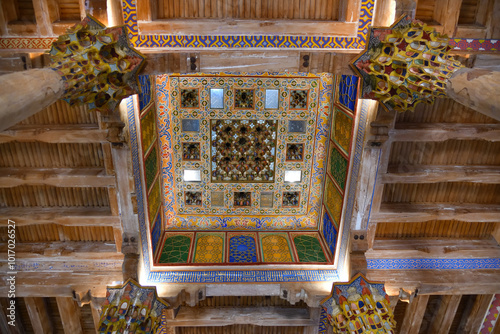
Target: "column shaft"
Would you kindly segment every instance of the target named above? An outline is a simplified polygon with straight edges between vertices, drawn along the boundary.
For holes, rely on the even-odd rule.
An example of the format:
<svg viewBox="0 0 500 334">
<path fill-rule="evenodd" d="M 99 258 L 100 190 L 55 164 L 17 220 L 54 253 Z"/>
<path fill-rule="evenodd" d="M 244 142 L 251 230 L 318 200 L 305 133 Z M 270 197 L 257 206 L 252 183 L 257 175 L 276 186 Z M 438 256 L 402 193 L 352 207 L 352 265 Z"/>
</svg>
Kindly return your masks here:
<svg viewBox="0 0 500 334">
<path fill-rule="evenodd" d="M 46 68 L 44 69 L 33 69 L 0 76 L 0 132 L 12 126 L 26 118 L 40 111 L 44 108 L 58 100 L 64 94 L 64 84 L 61 76 L 51 69 Z"/>
<path fill-rule="evenodd" d="M 447 83 L 446 90 L 447 95 L 460 103 L 494 119 L 500 120 L 500 72 L 477 68 L 478 69 L 461 68 L 454 73 Z"/>
</svg>

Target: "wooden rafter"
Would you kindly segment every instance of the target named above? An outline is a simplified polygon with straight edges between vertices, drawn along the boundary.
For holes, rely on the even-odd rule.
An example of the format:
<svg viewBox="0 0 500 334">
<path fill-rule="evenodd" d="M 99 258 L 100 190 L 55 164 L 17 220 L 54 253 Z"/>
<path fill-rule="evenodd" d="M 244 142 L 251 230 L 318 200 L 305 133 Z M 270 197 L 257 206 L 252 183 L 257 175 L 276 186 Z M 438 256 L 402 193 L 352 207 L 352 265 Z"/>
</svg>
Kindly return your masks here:
<svg viewBox="0 0 500 334">
<path fill-rule="evenodd" d="M 44 298 L 38 297 L 25 297 L 25 302 L 32 327 L 35 333 L 36 334 L 49 334 L 53 333 L 53 325 L 47 307 L 46 302 Z"/>
<path fill-rule="evenodd" d="M 418 334 L 425 312 L 429 298 L 428 294 L 423 296 L 419 296 L 413 299 L 413 301 L 407 306 L 403 322 L 401 326 L 400 334 Z"/>
<path fill-rule="evenodd" d="M 54 130 L 50 129 L 31 129 L 29 130 L 7 130 L 0 133 L 0 144 L 15 141 L 36 141 L 50 143 L 98 143 L 107 142 L 107 130 L 91 129 L 82 130 L 68 129 L 65 130 L 59 129 Z"/>
<path fill-rule="evenodd" d="M 429 329 L 428 333 L 435 334 L 448 333 L 452 324 L 454 318 L 462 296 L 460 295 L 443 295 L 441 299 L 437 312 L 435 312 L 432 320 L 429 325 Z"/>
<path fill-rule="evenodd" d="M 459 327 L 459 332 L 466 333 L 478 333 L 483 323 L 483 319 L 484 319 L 489 309 L 489 307 L 493 298 L 492 294 L 485 295 L 481 294 L 476 296 L 471 301 L 470 310 L 468 310 L 468 315 L 462 319 L 462 321 Z"/>
<path fill-rule="evenodd" d="M 65 333 L 79 334 L 83 334 L 83 329 L 80 320 L 81 317 L 80 310 L 76 302 L 72 298 L 68 297 L 56 297 L 57 304 L 63 327 Z"/>
</svg>

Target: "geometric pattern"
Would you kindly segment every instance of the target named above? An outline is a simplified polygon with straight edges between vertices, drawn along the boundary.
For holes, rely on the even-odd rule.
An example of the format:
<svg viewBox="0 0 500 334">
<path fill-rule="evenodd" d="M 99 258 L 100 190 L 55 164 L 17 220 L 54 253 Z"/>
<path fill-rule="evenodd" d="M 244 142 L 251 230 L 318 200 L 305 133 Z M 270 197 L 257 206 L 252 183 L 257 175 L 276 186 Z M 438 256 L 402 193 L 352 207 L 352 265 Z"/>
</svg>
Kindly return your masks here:
<svg viewBox="0 0 500 334">
<path fill-rule="evenodd" d="M 299 262 L 327 262 L 325 255 L 319 241 L 316 236 L 306 235 L 300 235 L 293 238 L 293 239 L 299 260 Z"/>
<path fill-rule="evenodd" d="M 200 192 L 185 191 L 185 201 L 186 205 L 194 206 L 198 206 L 201 205 L 202 199 L 202 193 Z"/>
<path fill-rule="evenodd" d="M 144 164 L 145 176 L 147 189 L 149 190 L 157 174 L 158 170 L 158 162 L 156 144 L 155 145 L 151 150 L 149 154 L 146 158 Z"/>
<path fill-rule="evenodd" d="M 286 159 L 286 161 L 299 161 L 303 160 L 303 158 L 304 144 L 287 144 Z"/>
<path fill-rule="evenodd" d="M 337 230 L 325 209 L 324 211 L 323 228 L 322 232 L 328 246 L 331 252 L 333 258 L 335 254 L 335 250 L 337 242 L 337 234 L 338 234 Z"/>
<path fill-rule="evenodd" d="M 330 154 L 329 167 L 328 171 L 329 171 L 333 178 L 342 190 L 344 190 L 348 168 L 348 161 L 337 149 L 334 145 L 330 145 Z"/>
<path fill-rule="evenodd" d="M 339 109 L 335 108 L 333 131 L 333 138 L 337 145 L 339 145 L 344 151 L 347 154 L 349 150 L 349 145 L 351 140 L 351 136 L 353 123 L 353 119 Z"/>
<path fill-rule="evenodd" d="M 229 263 L 244 263 L 257 262 L 257 255 L 255 238 L 251 236 L 245 235 L 235 235 L 229 238 Z"/>
<path fill-rule="evenodd" d="M 156 111 L 154 107 L 151 107 L 142 118 L 140 122 L 141 124 L 142 146 L 144 154 L 146 153 L 156 139 Z"/>
<path fill-rule="evenodd" d="M 315 229 L 320 221 L 319 216 L 322 180 L 327 165 L 323 156 L 328 137 L 330 106 L 334 84 L 333 77 L 329 75 L 295 75 L 267 73 L 249 76 L 244 73 L 237 76 L 227 74 L 207 75 L 201 73 L 187 77 L 157 75 L 156 86 L 158 105 L 159 136 L 162 149 L 168 151 L 160 153 L 163 183 L 164 225 L 167 230 L 180 229 L 186 230 L 227 229 L 254 229 L 265 230 L 288 229 L 292 226 L 296 229 Z M 212 180 L 213 161 L 209 157 L 215 153 L 211 146 L 216 139 L 212 136 L 214 121 L 231 121 L 232 132 L 240 139 L 244 137 L 237 134 L 245 124 L 253 124 L 254 120 L 272 121 L 261 132 L 275 133 L 272 144 L 266 144 L 273 152 L 275 159 L 274 183 L 265 183 L 258 180 L 257 174 L 245 182 L 224 181 L 223 185 Z M 234 108 L 234 91 L 241 88 L 253 91 L 254 107 L 252 111 Z M 180 109 L 180 89 L 199 89 L 199 109 Z M 298 87 L 308 91 L 308 110 L 288 109 L 290 93 Z M 182 155 L 182 143 L 200 143 L 200 161 L 186 161 Z M 286 161 L 287 142 L 304 144 L 302 161 Z M 185 206 L 184 191 L 202 191 L 203 202 L 199 207 Z M 265 109 L 265 89 L 278 89 L 280 93 L 277 109 Z M 221 109 L 209 108 L 212 89 L 222 89 L 224 102 Z M 301 192 L 300 200 L 293 206 L 283 206 L 282 192 Z M 201 182 L 183 182 L 183 170 L 201 170 Z M 234 204 L 233 195 L 242 192 L 251 192 L 251 206 Z M 199 120 L 199 132 L 183 132 L 181 120 Z M 288 133 L 288 124 L 290 120 L 306 122 L 305 132 Z M 302 176 L 299 182 L 284 182 L 285 170 L 299 170 Z M 223 206 L 212 206 L 211 193 L 225 191 Z M 261 193 L 274 193 L 273 205 L 261 205 Z M 244 141 L 235 143 L 228 139 L 227 143 L 239 149 L 246 148 Z M 276 130 L 268 130 L 274 123 Z M 260 134 L 256 133 L 255 138 L 260 138 Z M 220 171 L 224 168 L 215 167 Z"/>
<path fill-rule="evenodd" d="M 161 235 L 162 224 L 161 223 L 161 217 L 163 216 L 159 212 L 152 228 L 151 233 L 152 252 L 153 256 L 156 252 L 156 250 L 158 246 Z"/>
<path fill-rule="evenodd" d="M 123 15 L 125 24 L 129 30 L 129 38 L 135 47 L 152 48 L 158 47 L 181 48 L 260 48 L 298 49 L 302 48 L 315 49 L 326 49 L 330 50 L 341 49 L 361 50 L 365 45 L 368 28 L 372 21 L 374 5 L 375 0 L 362 0 L 359 15 L 358 31 L 356 37 L 305 36 L 257 35 L 240 36 L 236 35 L 208 36 L 162 35 L 139 35 L 137 21 L 137 6 L 135 0 L 122 0 Z M 42 50 L 49 49 L 51 44 L 56 38 L 51 37 L 47 38 L 0 38 L 0 49 L 38 49 Z M 468 39 L 450 39 L 450 44 L 455 50 L 484 51 L 500 51 L 500 40 Z"/>
<path fill-rule="evenodd" d="M 151 77 L 146 75 L 143 75 L 138 77 L 139 82 L 141 91 L 139 94 L 139 107 L 141 112 L 149 105 L 152 100 L 152 94 L 153 96 L 151 89 Z"/>
<path fill-rule="evenodd" d="M 199 104 L 198 90 L 196 89 L 182 89 L 181 92 L 181 108 L 198 108 Z"/>
<path fill-rule="evenodd" d="M 200 144 L 198 143 L 182 143 L 182 156 L 183 160 L 190 161 L 196 161 L 200 160 L 200 154 L 201 156 L 200 149 Z"/>
<path fill-rule="evenodd" d="M 327 334 L 328 326 L 329 320 L 328 322 L 327 314 L 324 308 L 321 308 L 320 319 L 318 334 Z"/>
<path fill-rule="evenodd" d="M 307 109 L 307 98 L 308 92 L 305 90 L 291 90 L 290 95 L 290 109 Z"/>
<path fill-rule="evenodd" d="M 326 177 L 325 193 L 324 202 L 337 225 L 340 223 L 341 214 L 342 208 L 342 200 L 343 200 L 342 196 L 334 185 L 330 178 Z"/>
<path fill-rule="evenodd" d="M 224 246 L 224 235 L 220 233 L 198 233 L 196 241 L 194 263 L 219 263 L 223 262 Z"/>
<path fill-rule="evenodd" d="M 164 243 L 161 255 L 158 263 L 187 263 L 188 259 L 189 252 L 191 240 L 188 236 L 180 235 L 176 235 L 167 237 Z"/>
<path fill-rule="evenodd" d="M 481 328 L 479 332 L 479 334 L 488 334 L 492 332 L 495 327 L 495 326 L 499 319 L 500 311 L 500 294 L 495 294 L 497 295 L 494 295 L 483 323 Z"/>
<path fill-rule="evenodd" d="M 157 179 L 157 180 L 154 184 L 150 193 L 148 197 L 149 216 L 149 220 L 152 221 L 161 204 L 160 183 L 160 179 Z"/>
<path fill-rule="evenodd" d="M 358 77 L 353 75 L 341 75 L 339 80 L 338 93 L 338 102 L 353 113 L 355 110 L 355 103 L 357 99 L 357 95 Z"/>
<path fill-rule="evenodd" d="M 400 269 L 404 270 L 415 269 L 483 269 L 500 269 L 500 258 L 463 259 L 441 259 L 438 258 L 434 259 L 367 259 L 367 269 Z"/>
<path fill-rule="evenodd" d="M 234 96 L 235 101 L 234 104 L 235 108 L 244 109 L 253 109 L 254 107 L 254 90 L 244 89 L 236 89 L 235 92 L 235 98 Z"/>
<path fill-rule="evenodd" d="M 263 254 L 264 262 L 291 262 L 293 261 L 291 256 L 290 249 L 287 238 L 283 233 L 282 235 L 276 234 L 267 234 L 264 236 L 261 235 L 262 250 Z"/>
<path fill-rule="evenodd" d="M 275 153 L 277 121 L 273 120 L 264 121 L 262 120 L 211 120 L 211 150 L 212 182 L 243 182 L 247 181 L 260 182 L 274 182 Z M 238 92 L 243 90 L 235 90 Z"/>
</svg>

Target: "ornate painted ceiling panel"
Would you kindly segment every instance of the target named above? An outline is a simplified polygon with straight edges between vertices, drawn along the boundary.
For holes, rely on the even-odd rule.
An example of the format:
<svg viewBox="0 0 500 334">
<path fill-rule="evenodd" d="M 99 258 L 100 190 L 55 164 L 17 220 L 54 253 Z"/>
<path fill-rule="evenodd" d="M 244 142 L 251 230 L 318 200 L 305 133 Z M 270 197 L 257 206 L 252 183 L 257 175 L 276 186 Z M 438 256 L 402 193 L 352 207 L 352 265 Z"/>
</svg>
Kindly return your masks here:
<svg viewBox="0 0 500 334">
<path fill-rule="evenodd" d="M 148 282 L 260 282 L 337 280 L 344 269 L 348 230 L 342 227 L 342 220 L 352 214 L 357 175 L 363 132 L 355 134 L 357 146 L 351 145 L 353 120 L 355 119 L 357 83 L 352 77 L 344 76 L 335 78 L 335 84 L 330 76 L 310 76 L 274 74 L 196 75 L 190 77 L 237 81 L 240 75 L 252 80 L 278 79 L 278 88 L 260 87 L 264 94 L 259 93 L 259 87 L 208 88 L 208 99 L 203 99 L 200 88 L 173 86 L 173 79 L 182 80 L 178 75 L 157 78 L 140 77 L 141 85 L 145 86 L 137 101 L 127 99 L 131 136 L 131 142 L 144 260 Z M 307 206 L 306 214 L 286 216 L 273 225 L 276 215 L 250 214 L 230 215 L 178 214 L 176 205 L 175 158 L 182 163 L 199 164 L 198 169 L 182 170 L 181 181 L 186 185 L 199 185 L 204 177 L 208 184 L 212 184 L 213 154 L 202 147 L 204 142 L 209 149 L 218 132 L 213 133 L 213 113 L 241 113 L 233 119 L 225 117 L 221 120 L 231 125 L 227 132 L 238 138 L 226 139 L 232 153 L 226 155 L 234 168 L 242 157 L 263 157 L 276 165 L 275 174 L 277 179 L 280 160 L 284 158 L 285 163 L 304 164 L 311 158 L 311 185 L 319 184 L 318 208 Z M 255 196 L 253 189 L 276 184 L 255 179 L 213 183 L 224 188 L 210 191 L 210 203 L 204 203 L 206 189 L 187 188 L 183 193 L 184 205 L 193 209 L 208 204 L 210 208 L 223 208 L 227 204 L 239 210 L 245 210 L 259 204 L 260 208 L 274 210 L 278 204 L 285 209 L 295 209 L 302 200 L 302 190 L 286 189 L 277 197 L 275 191 L 260 191 L 260 196 Z M 315 113 L 316 121 L 313 134 L 313 154 L 309 158 L 306 143 L 289 141 L 289 135 L 307 136 L 309 125 L 306 119 L 311 110 Z M 265 264 L 300 265 L 302 269 L 260 270 L 250 266 Z M 213 271 L 172 269 L 178 266 L 194 266 L 199 264 L 217 266 Z M 231 191 L 227 200 L 225 188 L 233 184 L 253 184 L 255 188 L 241 188 Z M 303 170 L 285 170 L 282 176 L 300 183 L 303 178 L 289 173 Z M 181 141 L 186 136 L 199 135 L 206 126 L 206 139 Z M 266 139 L 276 144 L 255 155 L 263 147 L 255 144 Z M 321 214 L 310 228 L 304 221 L 320 210 Z M 260 171 L 253 167 L 242 170 L 242 175 L 257 175 Z M 366 106 L 360 108 L 360 124 L 365 124 L 367 110 Z M 205 174 L 201 168 L 201 160 L 206 158 L 210 170 Z M 242 271 L 221 269 L 231 265 L 245 266 Z M 285 120 L 281 109 L 299 116 Z M 246 142 L 232 143 L 241 138 L 250 138 L 253 143 L 249 148 Z M 252 115 L 268 113 L 269 119 L 258 119 Z M 314 81 L 318 84 L 317 97 L 312 98 Z M 278 141 L 283 132 L 285 145 L 279 149 Z M 178 131 L 173 130 L 175 112 L 177 114 Z M 353 156 L 352 174 L 346 169 Z M 180 145 L 175 153 L 173 143 L 175 138 Z M 286 121 L 286 125 L 280 134 L 280 121 Z M 300 82 L 307 82 L 310 86 L 296 87 Z M 251 126 L 262 126 L 261 130 L 249 130 Z M 178 117 L 181 112 L 186 112 L 190 117 Z M 337 87 L 334 101 L 331 89 Z M 245 146 L 245 155 L 237 145 Z M 152 110 L 156 111 L 154 120 L 150 115 Z M 277 114 L 275 119 L 270 117 L 273 111 Z M 314 191 L 309 191 L 309 202 Z M 346 116 L 352 121 L 344 122 Z M 253 131 L 254 135 L 243 135 Z M 310 106 L 314 101 L 318 106 Z"/>
<path fill-rule="evenodd" d="M 166 229 L 313 229 L 318 227 L 322 179 L 324 175 L 326 164 L 324 159 L 328 134 L 332 96 L 333 79 L 330 75 L 312 76 L 263 74 L 243 77 L 230 75 L 162 76 L 157 78 L 157 94 L 159 105 L 159 125 L 163 179 L 164 220 Z"/>
</svg>

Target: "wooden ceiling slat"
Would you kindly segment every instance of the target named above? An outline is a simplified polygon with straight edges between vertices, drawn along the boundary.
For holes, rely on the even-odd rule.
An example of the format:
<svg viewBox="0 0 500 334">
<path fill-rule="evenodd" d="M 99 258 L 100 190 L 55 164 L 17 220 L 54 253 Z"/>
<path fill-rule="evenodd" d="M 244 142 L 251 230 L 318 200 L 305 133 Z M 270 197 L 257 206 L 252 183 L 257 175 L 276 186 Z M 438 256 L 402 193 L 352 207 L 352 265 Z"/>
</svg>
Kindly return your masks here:
<svg viewBox="0 0 500 334">
<path fill-rule="evenodd" d="M 387 223 L 381 222 L 377 224 L 376 237 L 377 239 L 394 238 L 419 238 L 423 237 L 428 238 L 459 238 L 482 239 L 490 239 L 493 231 L 495 227 L 495 223 L 482 223 L 470 222 L 452 221 L 437 221 L 433 221 L 414 223 Z M 444 222 L 448 223 L 448 231 L 444 230 L 445 234 L 441 228 Z M 449 231 L 459 231 L 451 235 Z"/>
</svg>

